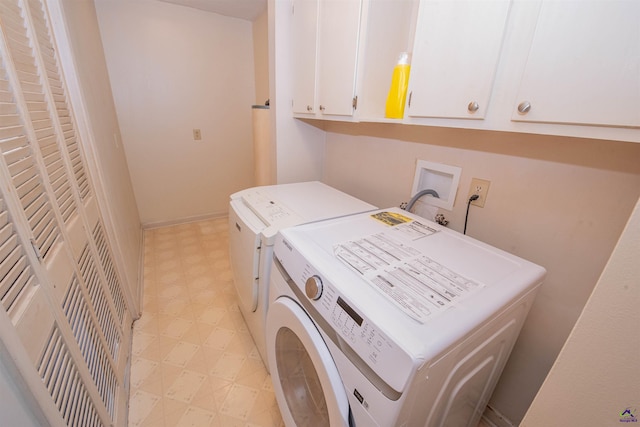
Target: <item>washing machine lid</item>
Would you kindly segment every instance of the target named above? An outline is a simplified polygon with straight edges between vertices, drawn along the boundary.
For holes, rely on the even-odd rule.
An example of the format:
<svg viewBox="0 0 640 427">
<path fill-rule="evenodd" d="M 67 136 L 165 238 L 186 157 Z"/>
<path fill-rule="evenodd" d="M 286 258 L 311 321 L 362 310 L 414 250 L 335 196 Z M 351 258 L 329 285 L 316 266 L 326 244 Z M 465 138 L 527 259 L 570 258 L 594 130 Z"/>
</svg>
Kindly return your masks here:
<svg viewBox="0 0 640 427">
<path fill-rule="evenodd" d="M 358 315 L 385 333 L 414 360 L 431 360 L 493 317 L 518 298 L 541 284 L 546 272 L 542 267 L 397 208 L 391 208 L 282 230 L 274 248 L 275 255 L 302 290 L 311 270 L 334 287 L 341 298 L 357 311 Z"/>
<path fill-rule="evenodd" d="M 369 211 L 377 209 L 376 207 L 318 181 L 275 185 L 250 188 L 236 193 L 231 196 L 232 200 L 239 199 L 265 224 L 262 230 L 263 244 L 272 245 L 276 234 L 280 229 L 297 225 Z"/>
</svg>

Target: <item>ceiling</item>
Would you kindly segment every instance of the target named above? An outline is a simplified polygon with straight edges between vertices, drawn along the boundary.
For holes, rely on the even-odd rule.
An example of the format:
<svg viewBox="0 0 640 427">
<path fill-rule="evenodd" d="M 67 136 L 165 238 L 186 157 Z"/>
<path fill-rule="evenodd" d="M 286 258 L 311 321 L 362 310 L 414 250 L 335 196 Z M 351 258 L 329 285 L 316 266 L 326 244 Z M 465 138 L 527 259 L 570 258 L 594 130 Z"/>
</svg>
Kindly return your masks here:
<svg viewBox="0 0 640 427">
<path fill-rule="evenodd" d="M 244 20 L 253 21 L 267 9 L 267 0 L 159 0 L 166 2 L 198 9 Z"/>
</svg>

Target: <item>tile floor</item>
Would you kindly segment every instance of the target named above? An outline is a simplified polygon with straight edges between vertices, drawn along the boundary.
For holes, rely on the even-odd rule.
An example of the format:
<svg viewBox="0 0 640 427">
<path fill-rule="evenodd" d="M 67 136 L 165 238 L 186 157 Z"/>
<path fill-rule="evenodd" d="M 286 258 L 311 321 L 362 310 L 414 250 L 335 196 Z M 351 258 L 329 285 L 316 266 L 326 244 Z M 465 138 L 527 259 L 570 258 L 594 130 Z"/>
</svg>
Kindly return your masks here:
<svg viewBox="0 0 640 427">
<path fill-rule="evenodd" d="M 283 426 L 269 377 L 237 306 L 228 257 L 227 218 L 222 218 L 145 231 L 144 291 L 143 316 L 134 325 L 129 426 L 173 427 L 177 426 L 218 427 L 251 426 L 260 427 Z"/>
<path fill-rule="evenodd" d="M 148 230 L 145 234 L 144 287 L 143 316 L 134 323 L 131 375 L 129 426 L 169 427 L 182 426 L 205 427 L 284 427 L 277 405 L 269 377 L 237 306 L 228 257 L 227 218 L 222 218 Z M 481 422 L 478 427 L 487 427 Z"/>
</svg>

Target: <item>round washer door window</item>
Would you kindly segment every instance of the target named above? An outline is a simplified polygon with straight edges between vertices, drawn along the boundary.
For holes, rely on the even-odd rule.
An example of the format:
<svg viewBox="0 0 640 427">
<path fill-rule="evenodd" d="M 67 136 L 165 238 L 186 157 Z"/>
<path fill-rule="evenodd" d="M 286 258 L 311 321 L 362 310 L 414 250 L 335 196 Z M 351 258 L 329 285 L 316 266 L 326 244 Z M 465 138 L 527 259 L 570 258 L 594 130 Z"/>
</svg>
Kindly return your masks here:
<svg viewBox="0 0 640 427">
<path fill-rule="evenodd" d="M 276 395 L 283 418 L 287 425 L 323 427 L 348 426 L 349 406 L 345 390 L 332 357 L 324 341 L 304 310 L 290 298 L 281 297 L 269 308 L 267 324 L 267 351 Z"/>
</svg>

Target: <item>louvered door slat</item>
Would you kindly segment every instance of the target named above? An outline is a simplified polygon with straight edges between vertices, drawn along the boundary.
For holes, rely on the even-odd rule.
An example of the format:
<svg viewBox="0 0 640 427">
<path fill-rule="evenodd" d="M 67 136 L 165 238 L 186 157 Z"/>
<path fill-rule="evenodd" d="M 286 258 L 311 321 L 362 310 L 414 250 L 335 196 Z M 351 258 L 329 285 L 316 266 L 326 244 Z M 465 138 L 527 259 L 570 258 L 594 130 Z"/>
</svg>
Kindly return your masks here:
<svg viewBox="0 0 640 427">
<path fill-rule="evenodd" d="M 37 69 L 31 64 L 22 64 L 18 62 L 14 65 L 23 67 L 17 70 L 17 74 L 21 82 L 30 84 L 34 85 L 39 83 L 39 77 L 37 73 Z"/>
<path fill-rule="evenodd" d="M 16 137 L 24 135 L 23 134 L 21 125 L 20 127 L 12 123 L 13 118 L 12 116 L 3 116 L 3 120 L 6 117 L 7 123 L 5 126 L 4 122 L 1 130 L 0 128 L 0 138 L 7 139 Z"/>
<path fill-rule="evenodd" d="M 15 299 L 29 279 L 31 274 L 30 268 L 24 256 L 15 239 L 6 242 L 12 246 L 16 245 L 6 258 L 2 259 L 3 268 L 2 273 L 3 279 L 0 286 L 2 298 L 5 306 L 10 307 Z"/>
<path fill-rule="evenodd" d="M 14 137 L 9 137 L 3 140 L 2 133 L 2 128 L 0 128 L 0 151 L 6 155 L 10 155 L 15 149 L 27 148 L 27 151 L 23 152 L 23 158 L 29 154 L 28 147 L 26 147 L 26 138 L 22 134 Z"/>
<path fill-rule="evenodd" d="M 30 154 L 29 148 L 24 146 L 24 138 L 14 138 L 5 141 L 7 142 L 2 146 L 5 153 L 5 158 L 8 164 L 12 164 L 26 157 Z"/>
<path fill-rule="evenodd" d="M 40 252 L 42 256 L 46 256 L 52 246 L 59 237 L 59 231 L 56 224 L 38 172 L 33 159 L 33 152 L 28 144 L 28 140 L 22 126 L 3 126 L 0 130 L 0 148 L 3 152 L 16 190 L 26 214 Z M 21 157 L 17 160 L 15 149 L 11 148 L 7 153 L 7 148 L 14 147 L 16 142 L 24 143 L 21 153 Z M 6 140 L 11 140 L 12 144 L 5 144 Z M 2 66 L 2 76 L 6 75 Z M 4 76 L 2 80 L 8 80 Z"/>
<path fill-rule="evenodd" d="M 12 3 L 6 3 L 0 2 L 0 9 L 4 9 L 10 12 L 12 12 L 19 15 L 20 13 L 20 9 L 16 4 Z"/>
<path fill-rule="evenodd" d="M 22 28 L 20 24 L 13 23 L 10 18 L 3 23 L 3 31 L 7 40 L 9 41 L 13 41 L 14 43 L 13 49 L 17 52 L 21 52 L 25 50 L 24 47 L 28 45 L 28 40 L 23 37 L 22 32 Z"/>
<path fill-rule="evenodd" d="M 4 263 L 10 264 L 11 268 L 4 274 L 4 278 L 0 283 L 0 294 L 3 305 L 7 310 L 11 309 L 22 290 L 28 284 L 31 273 L 30 269 L 27 267 L 26 262 L 18 248 L 14 248 L 7 258 L 2 261 Z"/>
<path fill-rule="evenodd" d="M 27 30 L 24 25 L 16 25 L 14 34 L 9 38 L 9 44 L 12 49 L 10 53 L 18 72 L 18 76 L 28 111 L 35 114 L 42 119 L 36 120 L 31 116 L 31 123 L 35 132 L 35 139 L 41 147 L 53 147 L 58 152 L 44 157 L 45 167 L 49 175 L 49 181 L 54 182 L 61 178 L 51 176 L 50 162 L 56 162 L 61 158 L 56 140 L 56 133 L 47 103 L 37 65 L 35 60 L 36 56 L 30 46 Z M 64 214 L 62 217 L 65 222 L 71 218 L 76 209 L 74 200 L 67 197 L 61 199 L 56 196 L 56 202 Z M 48 59 L 44 61 L 46 73 L 58 76 L 57 66 L 55 64 L 55 59 L 49 49 L 45 47 L 42 51 Z M 65 187 L 69 185 L 67 179 L 62 182 L 58 181 L 56 185 Z M 68 195 L 69 191 L 65 189 L 54 195 Z M 46 29 L 41 21 L 39 25 L 41 32 Z M 20 53 L 14 52 L 13 47 L 20 48 Z M 36 21 L 41 20 L 43 16 L 36 16 Z M 17 19 L 17 16 L 13 15 L 13 19 Z"/>
<path fill-rule="evenodd" d="M 28 57 L 30 56 L 24 52 L 23 47 L 18 50 L 18 48 L 15 54 L 14 53 L 13 59 L 17 66 L 19 66 L 22 73 L 25 73 L 25 75 L 30 76 L 37 74 L 37 70 L 33 62 L 32 58 Z M 30 82 L 33 78 L 29 77 L 25 80 Z M 18 41 L 14 40 L 15 44 L 19 43 Z M 29 88 L 25 88 L 28 93 Z"/>
<path fill-rule="evenodd" d="M 0 116 L 0 125 L 8 130 L 8 135 L 14 134 L 15 135 L 19 135 L 21 128 L 21 124 L 20 117 L 16 114 L 7 114 Z"/>
<path fill-rule="evenodd" d="M 29 193 L 32 193 L 34 189 L 40 189 L 41 185 L 37 175 L 37 169 L 30 158 L 23 158 L 12 164 L 9 168 L 10 171 L 15 173 L 13 182 L 16 187 L 19 196 L 23 202 L 23 206 L 28 207 L 36 197 L 29 197 Z M 36 195 L 43 194 L 39 190 Z"/>
<path fill-rule="evenodd" d="M 60 362 L 53 378 L 52 379 L 52 390 L 51 395 L 55 401 L 60 401 L 66 387 L 66 383 L 70 378 L 73 367 L 73 360 L 67 351 L 60 354 Z M 60 342 L 64 345 L 64 340 Z"/>
<path fill-rule="evenodd" d="M 27 109 L 31 114 L 36 113 L 48 113 L 46 103 L 42 102 L 27 102 Z"/>
<path fill-rule="evenodd" d="M 52 380 L 58 367 L 56 362 L 60 352 L 59 347 L 61 346 L 62 338 L 60 335 L 55 334 L 55 329 L 53 334 L 50 339 L 49 343 L 45 349 L 40 367 L 41 377 L 50 394 L 52 393 L 53 388 L 55 385 Z"/>
<path fill-rule="evenodd" d="M 41 55 L 46 62 L 51 65 L 51 72 L 47 73 L 48 82 L 54 94 L 55 108 L 58 116 L 65 117 L 70 117 L 67 98 L 62 80 L 60 75 L 58 63 L 52 43 L 51 44 L 50 30 L 45 17 L 42 5 L 39 1 L 30 1 L 29 5 L 36 29 L 37 37 Z M 64 138 L 67 151 L 73 165 L 73 171 L 76 183 L 80 191 L 80 196 L 83 201 L 90 195 L 90 188 L 84 166 L 76 141 L 76 137 L 72 120 L 70 123 L 70 130 L 64 129 Z M 60 90 L 55 92 L 53 88 Z"/>
<path fill-rule="evenodd" d="M 30 113 L 31 118 L 35 121 L 40 120 L 46 120 L 48 117 L 48 112 L 46 111 L 37 111 L 31 110 Z"/>
<path fill-rule="evenodd" d="M 10 264 L 5 264 L 5 259 L 7 262 L 11 259 L 8 258 L 17 246 L 18 244 L 17 237 L 13 234 L 13 230 L 11 224 L 3 228 L 3 236 L 8 235 L 7 239 L 2 241 L 2 245 L 0 247 L 0 259 L 2 263 L 0 267 L 0 271 L 3 271 L 7 269 L 12 267 L 15 262 Z"/>
<path fill-rule="evenodd" d="M 109 306 L 107 297 L 103 290 L 105 287 L 91 258 L 91 252 L 87 246 L 81 256 L 79 262 L 83 279 L 88 291 L 92 305 L 102 332 L 106 340 L 109 351 L 113 359 L 117 361 L 117 351 L 119 347 L 120 335 Z"/>
<path fill-rule="evenodd" d="M 36 83 L 31 83 L 24 81 L 23 81 L 21 85 L 22 89 L 24 93 L 37 93 L 39 89 L 39 85 L 36 81 Z"/>
<path fill-rule="evenodd" d="M 0 242 L 6 241 L 13 232 L 13 224 L 9 220 L 9 215 L 4 209 L 3 202 L 0 198 Z"/>
<path fill-rule="evenodd" d="M 5 209 L 4 201 L 0 197 L 0 298 L 3 308 L 13 318 L 14 311 L 23 301 L 23 297 L 36 283 L 31 268 L 28 263 L 8 213 Z"/>
<path fill-rule="evenodd" d="M 57 54 L 52 42 L 50 24 L 41 0 L 0 0 L 0 178 L 5 180 L 0 187 L 0 194 L 10 199 L 8 219 L 0 213 L 0 294 L 5 311 L 11 316 L 20 307 L 24 307 L 15 326 L 33 364 L 38 383 L 47 390 L 60 415 L 68 426 L 122 425 L 126 417 L 127 390 L 124 379 L 128 358 L 121 354 L 122 343 L 129 343 L 131 319 L 107 241 L 103 233 L 100 216 L 83 160 L 81 134 L 77 132 Z M 31 340 L 27 332 L 37 329 L 39 313 L 43 315 L 42 327 Z M 11 217 L 18 214 L 18 232 L 11 225 Z M 29 239 L 39 251 L 33 252 Z M 58 243 L 59 250 L 51 250 Z"/>
<path fill-rule="evenodd" d="M 37 216 L 40 211 L 40 215 L 46 215 L 45 201 L 43 195 L 34 190 L 30 194 L 26 194 L 21 200 L 27 202 L 26 207 L 24 210 L 25 214 L 27 214 L 29 219 L 38 220 L 32 217 Z"/>
<path fill-rule="evenodd" d="M 98 223 L 95 228 L 93 233 L 99 257 L 107 278 L 108 285 L 116 310 L 119 320 L 122 321 L 126 310 L 126 304 L 121 289 L 121 285 L 117 276 L 112 258 L 111 257 L 105 237 L 102 226 Z"/>
<path fill-rule="evenodd" d="M 50 159 L 54 157 L 56 152 L 57 151 L 55 145 L 55 139 L 53 139 L 51 144 L 48 140 L 46 144 L 41 144 L 40 149 L 43 159 Z M 47 160 L 45 160 L 45 163 L 50 163 L 46 161 Z"/>
<path fill-rule="evenodd" d="M 40 129 L 36 129 L 36 137 L 39 143 L 43 140 L 47 141 L 46 140 L 51 137 L 55 137 L 55 132 L 51 125 L 50 120 L 47 125 L 49 126 Z"/>
<path fill-rule="evenodd" d="M 102 341 L 93 325 L 89 307 L 84 298 L 81 291 L 81 285 L 75 277 L 68 290 L 67 296 L 64 301 L 63 308 L 69 320 L 86 362 L 103 400 L 111 415 L 113 412 L 113 400 L 115 397 L 117 381 L 112 368 L 102 345 Z M 110 380 L 105 383 L 105 379 Z"/>
<path fill-rule="evenodd" d="M 74 405 L 81 411 L 76 413 L 79 417 L 74 417 L 73 424 L 69 423 L 70 417 L 66 418 L 67 424 L 73 426 L 96 425 L 102 425 L 101 423 L 96 424 L 97 414 L 92 402 L 88 397 L 88 393 L 82 384 L 72 359 L 69 354 L 61 334 L 57 328 L 53 329 L 47 349 L 39 365 L 39 370 L 44 383 L 61 413 L 66 414 L 65 408 L 69 405 L 69 401 L 75 397 L 68 392 L 74 390 L 76 395 L 80 398 L 78 402 L 82 405 Z M 61 372 L 65 373 L 61 376 Z"/>
<path fill-rule="evenodd" d="M 32 118 L 31 123 L 33 127 L 34 130 L 38 131 L 44 129 L 50 129 L 52 128 L 52 124 L 50 119 L 46 116 L 40 119 L 35 119 L 32 115 L 31 120 Z M 44 96 L 41 94 L 38 95 L 41 96 L 44 100 Z"/>
<path fill-rule="evenodd" d="M 67 420 L 67 425 L 70 426 L 81 425 L 77 423 L 76 424 L 74 415 L 78 408 L 78 404 L 80 395 L 78 392 L 78 381 L 75 379 L 73 379 L 70 386 L 67 390 L 64 400 L 65 404 L 61 406 L 60 411 L 63 419 Z"/>
</svg>

